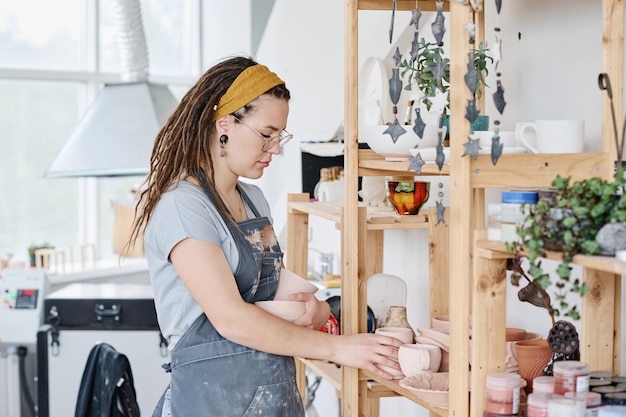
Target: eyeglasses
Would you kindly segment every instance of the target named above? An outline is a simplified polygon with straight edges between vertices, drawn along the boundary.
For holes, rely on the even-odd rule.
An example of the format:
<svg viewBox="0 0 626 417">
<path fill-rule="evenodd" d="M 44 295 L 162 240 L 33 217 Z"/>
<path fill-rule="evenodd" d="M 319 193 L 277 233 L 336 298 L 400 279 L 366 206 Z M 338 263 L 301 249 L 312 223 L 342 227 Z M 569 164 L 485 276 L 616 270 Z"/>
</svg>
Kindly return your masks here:
<svg viewBox="0 0 626 417">
<path fill-rule="evenodd" d="M 283 130 L 276 136 L 271 136 L 264 134 L 249 126 L 245 123 L 239 118 L 233 114 L 232 117 L 240 123 L 261 137 L 265 142 L 262 149 L 265 152 L 269 151 L 277 145 L 281 148 L 293 138 L 292 134 L 285 130 Z"/>
</svg>

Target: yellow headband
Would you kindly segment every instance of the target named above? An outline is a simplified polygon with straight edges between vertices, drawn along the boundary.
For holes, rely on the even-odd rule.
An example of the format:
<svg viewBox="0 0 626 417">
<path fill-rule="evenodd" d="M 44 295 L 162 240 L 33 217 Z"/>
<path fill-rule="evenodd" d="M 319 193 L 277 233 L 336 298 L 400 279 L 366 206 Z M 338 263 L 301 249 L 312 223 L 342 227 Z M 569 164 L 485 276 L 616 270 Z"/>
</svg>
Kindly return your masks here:
<svg viewBox="0 0 626 417">
<path fill-rule="evenodd" d="M 214 121 L 220 118 L 236 111 L 276 86 L 285 83 L 275 73 L 270 71 L 266 66 L 258 64 L 249 67 L 239 74 L 221 98 L 215 108 Z"/>
</svg>

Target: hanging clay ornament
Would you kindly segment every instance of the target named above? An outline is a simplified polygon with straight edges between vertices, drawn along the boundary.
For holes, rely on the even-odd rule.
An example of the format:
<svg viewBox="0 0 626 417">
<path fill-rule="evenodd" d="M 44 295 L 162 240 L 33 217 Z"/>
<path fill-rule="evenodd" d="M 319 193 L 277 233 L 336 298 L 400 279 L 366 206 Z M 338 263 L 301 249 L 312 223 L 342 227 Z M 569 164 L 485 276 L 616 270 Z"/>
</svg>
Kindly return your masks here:
<svg viewBox="0 0 626 417">
<path fill-rule="evenodd" d="M 434 97 L 430 97 L 429 100 L 431 103 L 431 108 L 430 112 L 435 113 L 442 113 L 444 109 L 448 102 L 448 92 L 443 92 L 437 88 Z"/>
<path fill-rule="evenodd" d="M 479 111 L 476 106 L 476 100 L 472 99 L 468 99 L 467 102 L 465 118 L 471 123 L 475 121 L 479 114 Z"/>
<path fill-rule="evenodd" d="M 440 223 L 446 224 L 445 223 L 445 206 L 444 206 L 442 201 L 437 201 L 436 204 L 436 211 L 437 221 L 436 226 Z"/>
<path fill-rule="evenodd" d="M 438 46 L 443 46 L 443 38 L 445 31 L 445 18 L 443 14 L 443 2 L 438 0 L 436 4 L 437 10 L 436 17 L 434 21 L 431 25 L 433 35 L 436 41 Z"/>
<path fill-rule="evenodd" d="M 441 172 L 443 165 L 445 161 L 445 155 L 443 152 L 443 132 L 439 129 L 437 133 L 438 135 L 438 142 L 436 146 L 436 155 L 435 162 Z"/>
<path fill-rule="evenodd" d="M 423 136 L 424 130 L 426 125 L 421 116 L 421 110 L 418 106 L 415 110 L 415 118 L 414 123 L 413 130 L 420 139 L 424 137 Z"/>
<path fill-rule="evenodd" d="M 401 61 L 402 57 L 402 55 L 398 47 L 396 47 L 396 50 L 393 57 L 395 65 L 398 66 Z"/>
<path fill-rule="evenodd" d="M 474 160 L 476 159 L 479 152 L 480 147 L 479 144 L 479 139 L 473 139 L 470 137 L 468 137 L 468 142 L 464 143 L 465 150 L 462 156 L 466 156 L 467 155 L 471 156 Z"/>
<path fill-rule="evenodd" d="M 444 74 L 446 69 L 449 65 L 449 60 L 446 58 L 441 58 L 440 56 L 436 56 L 435 61 L 435 65 L 430 70 L 434 77 L 437 82 L 439 89 L 443 90 L 443 86 L 442 86 Z"/>
<path fill-rule="evenodd" d="M 497 80 L 497 88 L 495 92 L 493 94 L 493 98 L 494 104 L 499 113 L 502 114 L 506 105 L 506 102 L 504 98 L 504 90 L 502 86 L 501 80 Z"/>
<path fill-rule="evenodd" d="M 416 9 L 411 10 L 412 16 L 409 25 L 414 25 L 416 29 L 416 31 L 419 27 L 419 21 L 422 14 L 421 11 L 419 7 L 415 8 Z"/>
<path fill-rule="evenodd" d="M 398 102 L 401 94 L 402 88 L 402 82 L 399 76 L 399 68 L 392 68 L 392 76 L 389 80 L 389 91 L 391 100 L 395 107 Z"/>
<path fill-rule="evenodd" d="M 465 82 L 467 86 L 474 95 L 477 87 L 477 74 L 474 63 L 474 53 L 471 51 L 468 55 L 467 71 L 464 77 Z"/>
<path fill-rule="evenodd" d="M 389 41 L 390 45 L 392 43 L 394 27 L 395 16 L 396 4 L 396 0 L 393 0 L 392 5 L 392 12 L 390 25 L 389 32 Z"/>
<path fill-rule="evenodd" d="M 409 165 L 408 170 L 415 170 L 418 175 L 421 175 L 421 168 L 425 163 L 425 162 L 422 158 L 420 153 L 418 152 L 415 157 L 411 158 L 409 162 Z"/>
<path fill-rule="evenodd" d="M 500 14 L 502 4 L 502 0 L 497 0 L 495 1 L 497 13 Z"/>
<path fill-rule="evenodd" d="M 392 137 L 393 143 L 396 143 L 399 137 L 404 134 L 406 133 L 406 131 L 399 123 L 397 119 L 395 117 L 394 122 L 390 123 L 387 124 L 388 128 L 382 133 L 384 134 L 388 134 Z"/>
<path fill-rule="evenodd" d="M 500 143 L 499 131 L 497 128 L 492 139 L 491 148 L 491 157 L 493 165 L 495 166 L 498 160 L 502 153 L 503 149 L 503 143 Z"/>
<path fill-rule="evenodd" d="M 411 44 L 411 48 L 410 53 L 411 61 L 415 61 L 417 57 L 419 50 L 419 31 L 415 31 L 413 40 Z"/>
</svg>

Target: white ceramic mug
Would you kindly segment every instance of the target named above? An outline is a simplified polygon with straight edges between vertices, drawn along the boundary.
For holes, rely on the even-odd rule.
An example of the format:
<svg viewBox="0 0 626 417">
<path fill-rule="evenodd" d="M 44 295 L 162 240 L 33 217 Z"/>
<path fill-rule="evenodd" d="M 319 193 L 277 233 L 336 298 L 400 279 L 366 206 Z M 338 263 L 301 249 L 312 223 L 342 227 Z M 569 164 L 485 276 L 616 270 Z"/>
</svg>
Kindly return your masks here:
<svg viewBox="0 0 626 417">
<path fill-rule="evenodd" d="M 400 346 L 398 353 L 398 360 L 403 374 L 408 377 L 422 373 L 429 372 L 434 373 L 438 371 L 441 363 L 442 355 L 441 349 L 437 346 L 428 344 L 422 344 L 416 343 L 414 344 L 407 344 Z"/>
<path fill-rule="evenodd" d="M 519 127 L 519 138 L 522 144 L 533 153 L 579 153 L 583 151 L 584 147 L 584 120 L 540 120 L 533 123 L 525 123 Z"/>
</svg>

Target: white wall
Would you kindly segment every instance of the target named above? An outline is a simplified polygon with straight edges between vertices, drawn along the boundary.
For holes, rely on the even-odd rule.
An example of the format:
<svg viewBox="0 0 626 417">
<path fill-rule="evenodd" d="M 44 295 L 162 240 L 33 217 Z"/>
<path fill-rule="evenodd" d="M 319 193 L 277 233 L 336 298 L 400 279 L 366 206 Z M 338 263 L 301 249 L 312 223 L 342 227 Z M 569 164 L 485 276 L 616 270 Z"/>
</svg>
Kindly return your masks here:
<svg viewBox="0 0 626 417">
<path fill-rule="evenodd" d="M 493 120 L 500 118 L 503 130 L 513 130 L 516 122 L 551 118 L 584 119 L 586 128 L 585 149 L 591 151 L 599 149 L 602 92 L 597 88 L 597 76 L 601 68 L 601 3 L 582 0 L 527 0 L 514 2 L 504 2 L 501 16 L 497 17 L 492 2 L 486 2 L 487 41 L 493 41 L 495 23 L 501 27 L 503 61 L 500 66 L 507 105 L 502 116 L 498 115 L 489 97 L 493 91 L 488 91 L 487 112 Z M 343 2 L 335 0 L 303 1 L 277 0 L 257 57 L 285 79 L 293 95 L 288 129 L 294 133 L 297 140 L 325 140 L 332 136 L 343 119 L 344 106 L 343 95 L 344 49 L 343 34 Z M 385 236 L 384 272 L 398 275 L 406 279 L 410 296 L 407 304 L 410 321 L 414 327 L 428 326 L 428 308 L 427 235 L 425 231 L 388 231 Z M 272 205 L 277 231 L 284 242 L 286 193 L 301 191 L 299 150 L 296 142 L 286 148 L 283 156 L 275 159 L 272 166 L 259 182 L 266 191 Z M 381 57 L 391 67 L 396 44 L 390 46 L 388 40 L 390 12 L 360 12 L 359 59 L 361 63 L 369 56 Z M 507 315 L 510 326 L 522 327 L 545 334 L 550 323 L 544 311 L 518 302 L 510 290 Z M 381 415 L 427 416 L 423 409 L 403 399 L 382 399 Z M 406 26 L 411 15 L 406 12 L 396 13 L 395 42 L 406 49 L 414 31 Z M 423 35 L 429 35 L 430 29 L 426 14 L 421 21 Z M 499 189 L 488 193 L 489 201 L 499 201 Z M 494 69 L 488 81 L 489 86 L 495 86 Z"/>
</svg>

